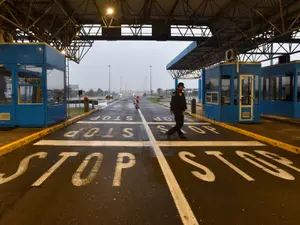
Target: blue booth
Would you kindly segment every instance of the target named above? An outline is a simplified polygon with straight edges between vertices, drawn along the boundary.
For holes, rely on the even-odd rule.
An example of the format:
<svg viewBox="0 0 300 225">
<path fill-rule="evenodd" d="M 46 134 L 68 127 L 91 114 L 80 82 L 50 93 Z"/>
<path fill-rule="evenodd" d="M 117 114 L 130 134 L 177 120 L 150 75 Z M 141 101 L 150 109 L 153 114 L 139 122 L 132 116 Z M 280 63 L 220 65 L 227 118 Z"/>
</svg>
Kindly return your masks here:
<svg viewBox="0 0 300 225">
<path fill-rule="evenodd" d="M 284 117 L 293 118 L 300 118 L 300 61 L 296 61 L 289 63 L 281 64 L 265 67 L 262 70 L 262 78 L 261 82 L 262 88 L 262 98 L 260 103 L 261 107 L 261 114 L 266 114 Z"/>
<path fill-rule="evenodd" d="M 205 116 L 214 120 L 222 122 L 235 123 L 260 123 L 260 109 L 259 102 L 261 90 L 260 91 L 261 63 L 222 63 L 210 68 L 204 69 L 201 80 L 199 83 L 203 93 L 199 96 L 202 103 L 205 103 Z"/>
<path fill-rule="evenodd" d="M 38 43 L 40 44 L 0 44 L 0 127 L 46 127 L 61 121 L 65 120 L 67 116 L 66 103 L 65 64 L 65 59 L 64 55 L 47 45 Z"/>
</svg>

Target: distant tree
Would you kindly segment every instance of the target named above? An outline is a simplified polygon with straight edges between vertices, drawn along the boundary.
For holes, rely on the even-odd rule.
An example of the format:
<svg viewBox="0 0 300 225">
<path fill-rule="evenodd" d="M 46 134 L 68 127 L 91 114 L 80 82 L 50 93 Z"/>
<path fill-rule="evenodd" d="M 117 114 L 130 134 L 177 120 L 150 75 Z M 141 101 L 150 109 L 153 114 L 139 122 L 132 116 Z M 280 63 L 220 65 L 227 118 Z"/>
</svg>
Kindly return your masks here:
<svg viewBox="0 0 300 225">
<path fill-rule="evenodd" d="M 97 92 L 96 93 L 97 96 L 103 96 L 104 93 L 102 89 L 98 88 Z"/>
<path fill-rule="evenodd" d="M 158 88 L 157 91 L 158 94 L 161 95 L 163 90 L 160 88 Z"/>
<path fill-rule="evenodd" d="M 93 89 L 90 89 L 90 90 L 86 92 L 86 95 L 90 97 L 94 97 L 95 95 L 95 91 L 94 93 Z"/>
</svg>

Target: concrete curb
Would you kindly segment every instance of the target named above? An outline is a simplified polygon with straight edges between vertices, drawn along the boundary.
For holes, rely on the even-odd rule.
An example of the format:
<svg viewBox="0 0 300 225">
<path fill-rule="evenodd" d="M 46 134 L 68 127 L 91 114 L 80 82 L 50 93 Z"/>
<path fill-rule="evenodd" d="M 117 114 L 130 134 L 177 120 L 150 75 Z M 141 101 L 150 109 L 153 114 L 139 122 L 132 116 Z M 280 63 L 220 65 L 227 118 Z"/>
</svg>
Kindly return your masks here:
<svg viewBox="0 0 300 225">
<path fill-rule="evenodd" d="M 283 122 L 288 124 L 300 126 L 300 121 L 293 119 L 287 118 L 276 116 L 261 114 L 261 116 L 260 114 L 261 118 L 275 121 Z"/>
<path fill-rule="evenodd" d="M 0 156 L 2 156 L 6 154 L 24 146 L 36 140 L 40 139 L 40 138 L 60 129 L 70 125 L 88 116 L 97 111 L 99 109 L 95 109 L 88 112 L 80 115 L 63 122 L 60 123 L 44 129 L 31 135 L 25 137 L 18 140 L 5 145 L 1 147 L 0 148 Z"/>
<path fill-rule="evenodd" d="M 255 139 L 269 144 L 294 153 L 296 154 L 300 154 L 300 147 L 295 146 L 282 142 L 276 140 L 260 135 L 244 130 L 240 128 L 235 127 L 228 124 L 212 120 L 205 117 L 187 112 L 190 115 L 194 117 L 208 122 L 227 129 L 231 130 L 244 135 Z M 158 103 L 156 103 L 166 107 L 168 106 Z"/>
</svg>

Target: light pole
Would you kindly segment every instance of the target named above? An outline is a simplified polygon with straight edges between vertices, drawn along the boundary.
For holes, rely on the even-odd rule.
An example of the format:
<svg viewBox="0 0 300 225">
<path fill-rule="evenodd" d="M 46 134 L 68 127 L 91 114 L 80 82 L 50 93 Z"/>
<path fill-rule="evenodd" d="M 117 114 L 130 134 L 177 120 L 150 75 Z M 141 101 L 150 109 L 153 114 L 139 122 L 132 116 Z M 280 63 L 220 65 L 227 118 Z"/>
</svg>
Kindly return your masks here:
<svg viewBox="0 0 300 225">
<path fill-rule="evenodd" d="M 120 95 L 122 91 L 122 76 L 120 76 Z"/>
<path fill-rule="evenodd" d="M 111 65 L 107 66 L 109 67 L 109 95 L 111 94 L 111 90 L 110 81 L 111 76 L 111 72 L 110 68 L 111 70 Z"/>
<path fill-rule="evenodd" d="M 152 65 L 150 65 L 150 96 L 152 96 Z"/>
</svg>

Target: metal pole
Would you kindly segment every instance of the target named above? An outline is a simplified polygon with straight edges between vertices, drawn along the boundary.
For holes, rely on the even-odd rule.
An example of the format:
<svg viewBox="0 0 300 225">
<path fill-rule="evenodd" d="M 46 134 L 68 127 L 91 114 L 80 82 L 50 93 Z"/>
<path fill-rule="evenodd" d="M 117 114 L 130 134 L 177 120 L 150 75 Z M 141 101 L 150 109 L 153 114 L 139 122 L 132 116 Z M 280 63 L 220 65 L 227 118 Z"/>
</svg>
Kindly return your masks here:
<svg viewBox="0 0 300 225">
<path fill-rule="evenodd" d="M 150 65 L 150 94 L 152 97 L 152 65 Z"/>
<path fill-rule="evenodd" d="M 120 95 L 122 91 L 122 76 L 120 76 Z"/>
<path fill-rule="evenodd" d="M 111 74 L 111 70 L 110 72 L 111 65 L 107 66 L 109 67 L 109 96 L 111 93 L 111 85 L 110 87 L 111 83 L 110 85 Z"/>
<path fill-rule="evenodd" d="M 70 115 L 70 90 L 69 82 L 70 78 L 69 77 L 69 69 L 70 71 L 69 64 L 69 60 L 67 57 L 67 64 L 68 72 L 67 70 L 68 82 L 68 101 L 67 101 L 69 104 L 67 104 L 67 108 L 68 106 L 67 111 L 67 117 L 71 116 Z"/>
</svg>

